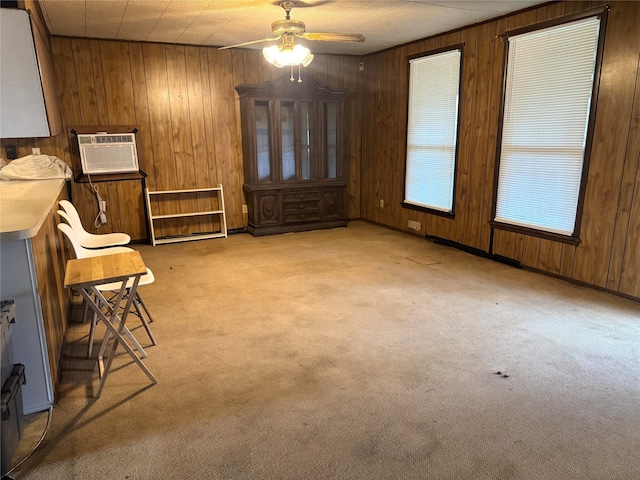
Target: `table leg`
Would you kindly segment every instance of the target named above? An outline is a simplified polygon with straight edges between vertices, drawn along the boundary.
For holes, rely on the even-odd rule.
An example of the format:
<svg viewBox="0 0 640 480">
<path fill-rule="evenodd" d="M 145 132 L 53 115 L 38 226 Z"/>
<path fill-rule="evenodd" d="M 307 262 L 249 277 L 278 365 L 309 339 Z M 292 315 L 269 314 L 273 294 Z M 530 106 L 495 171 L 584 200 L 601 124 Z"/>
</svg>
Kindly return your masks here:
<svg viewBox="0 0 640 480">
<path fill-rule="evenodd" d="M 146 352 L 128 328 L 124 326 L 123 332 L 130 340 L 134 347 L 139 353 L 140 358 L 147 358 L 148 356 Z M 99 309 L 102 302 L 104 303 L 109 312 L 112 316 L 112 323 L 116 326 L 115 320 L 117 320 L 119 325 L 120 319 L 119 315 L 113 318 L 113 313 L 114 311 L 110 302 L 105 299 L 104 295 L 99 295 L 101 296 L 96 298 L 96 303 Z M 102 362 L 102 358 L 104 354 L 110 336 L 108 331 L 101 343 L 101 347 L 98 356 L 99 362 Z"/>
<path fill-rule="evenodd" d="M 117 312 L 126 288 L 126 283 L 124 281 L 115 304 L 111 312 L 110 319 L 105 315 L 90 298 L 90 291 L 104 299 L 99 291 L 93 286 L 89 292 L 85 288 L 80 289 L 81 295 L 89 302 L 91 302 L 91 307 L 106 326 L 109 332 L 114 335 L 115 339 L 106 363 L 103 367 L 103 371 L 99 386 L 97 391 L 94 397 L 99 397 L 108 374 L 118 343 L 121 343 L 123 347 L 153 383 L 156 384 L 157 380 L 146 366 L 138 357 L 122 336 L 122 332 L 125 327 L 126 317 L 129 311 L 131 303 L 131 296 L 135 294 L 139 278 L 137 276 L 130 291 L 130 295 L 117 328 L 114 325 L 112 320 L 118 318 Z"/>
</svg>

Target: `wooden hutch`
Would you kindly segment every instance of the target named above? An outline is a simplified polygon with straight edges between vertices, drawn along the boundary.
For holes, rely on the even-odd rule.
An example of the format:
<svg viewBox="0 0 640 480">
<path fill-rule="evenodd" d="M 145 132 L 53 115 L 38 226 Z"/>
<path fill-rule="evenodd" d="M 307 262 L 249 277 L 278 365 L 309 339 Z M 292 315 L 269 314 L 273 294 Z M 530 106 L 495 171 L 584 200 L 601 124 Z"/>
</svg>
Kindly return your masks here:
<svg viewBox="0 0 640 480">
<path fill-rule="evenodd" d="M 316 229 L 346 226 L 345 190 L 346 186 L 342 134 L 344 101 L 347 91 L 335 90 L 321 84 L 311 77 L 303 75 L 300 82 L 291 80 L 288 74 L 276 80 L 259 85 L 240 85 L 235 88 L 240 95 L 245 181 L 243 186 L 248 208 L 248 231 L 255 236 Z"/>
</svg>

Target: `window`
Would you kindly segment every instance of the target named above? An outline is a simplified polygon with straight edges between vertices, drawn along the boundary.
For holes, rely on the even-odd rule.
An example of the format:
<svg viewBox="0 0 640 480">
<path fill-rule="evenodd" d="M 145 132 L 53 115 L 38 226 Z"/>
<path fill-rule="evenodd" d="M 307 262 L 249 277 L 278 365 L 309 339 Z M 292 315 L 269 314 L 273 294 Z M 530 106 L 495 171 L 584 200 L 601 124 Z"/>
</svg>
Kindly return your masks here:
<svg viewBox="0 0 640 480">
<path fill-rule="evenodd" d="M 462 48 L 458 46 L 409 60 L 409 94 L 405 178 L 405 195 L 403 203 L 404 207 L 430 210 L 448 215 L 453 215 L 455 172 L 457 145 Z"/>
<path fill-rule="evenodd" d="M 528 32 L 508 35 L 505 90 L 498 157 L 497 180 L 493 226 L 525 231 L 530 234 L 577 240 L 579 229 L 578 212 L 584 189 L 583 173 L 590 148 L 589 119 L 595 104 L 592 100 L 596 78 L 596 67 L 599 63 L 600 16 L 585 18 Z"/>
</svg>

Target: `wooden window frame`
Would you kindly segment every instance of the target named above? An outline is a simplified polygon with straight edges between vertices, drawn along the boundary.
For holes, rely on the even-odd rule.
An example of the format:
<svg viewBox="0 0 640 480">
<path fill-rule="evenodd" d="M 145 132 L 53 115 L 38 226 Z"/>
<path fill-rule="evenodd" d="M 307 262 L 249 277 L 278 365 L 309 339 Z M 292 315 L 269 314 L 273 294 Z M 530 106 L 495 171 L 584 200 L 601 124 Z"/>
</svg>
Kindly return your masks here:
<svg viewBox="0 0 640 480">
<path fill-rule="evenodd" d="M 407 68 L 406 103 L 407 109 L 405 127 L 404 158 L 403 187 L 403 199 L 400 205 L 404 208 L 448 218 L 455 219 L 455 213 L 457 178 L 457 169 L 460 145 L 459 141 L 462 107 L 463 90 L 464 54 L 464 43 L 457 44 L 443 47 L 412 55 L 406 56 Z M 411 69 L 410 60 L 418 58 L 426 57 L 454 50 L 460 50 L 459 80 L 458 85 L 458 95 L 456 135 L 456 141 L 453 164 L 453 180 L 452 201 L 451 210 L 448 212 L 406 202 L 407 163 L 407 159 L 409 127 L 409 107 L 410 95 Z"/>
<path fill-rule="evenodd" d="M 607 18 L 609 7 L 603 7 L 573 14 L 505 32 L 501 37 L 504 43 L 502 91 L 496 148 L 491 222 L 489 222 L 492 229 L 504 230 L 568 244 L 576 245 L 580 244 L 580 231 L 592 148 L 602 63 L 606 30 Z M 590 108 L 587 122 L 587 130 L 574 228 L 573 234 L 569 236 L 537 229 L 495 221 L 497 206 L 497 196 L 499 176 L 503 129 L 508 62 L 509 37 L 561 25 L 595 16 L 600 18 L 600 28 L 596 54 Z"/>
</svg>

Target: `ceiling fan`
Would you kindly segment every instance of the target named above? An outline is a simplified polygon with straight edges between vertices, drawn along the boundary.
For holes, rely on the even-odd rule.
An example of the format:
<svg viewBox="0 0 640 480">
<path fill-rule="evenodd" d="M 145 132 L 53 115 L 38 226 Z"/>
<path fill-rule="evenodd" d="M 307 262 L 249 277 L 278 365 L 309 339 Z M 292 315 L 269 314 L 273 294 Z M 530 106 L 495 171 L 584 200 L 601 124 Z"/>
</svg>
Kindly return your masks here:
<svg viewBox="0 0 640 480">
<path fill-rule="evenodd" d="M 294 45 L 294 37 L 315 41 L 346 42 L 363 42 L 366 38 L 360 34 L 324 33 L 311 33 L 306 31 L 304 22 L 290 19 L 290 13 L 297 2 L 304 6 L 304 2 L 287 1 L 283 1 L 278 3 L 285 11 L 286 15 L 284 20 L 277 20 L 271 24 L 271 29 L 274 37 L 246 42 L 230 46 L 222 47 L 219 49 L 226 49 L 249 45 L 262 42 L 273 41 L 280 39 L 282 40 L 283 45 Z"/>
</svg>

